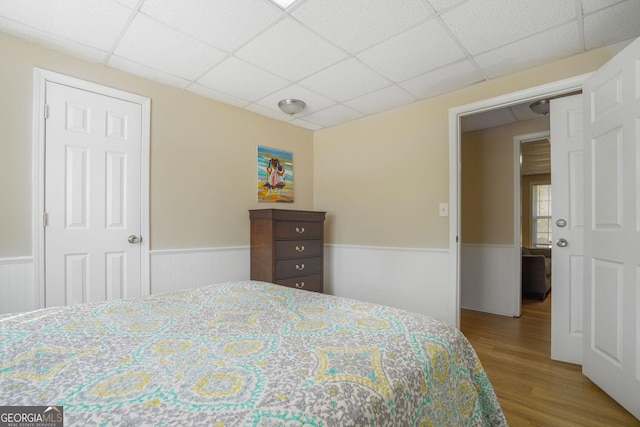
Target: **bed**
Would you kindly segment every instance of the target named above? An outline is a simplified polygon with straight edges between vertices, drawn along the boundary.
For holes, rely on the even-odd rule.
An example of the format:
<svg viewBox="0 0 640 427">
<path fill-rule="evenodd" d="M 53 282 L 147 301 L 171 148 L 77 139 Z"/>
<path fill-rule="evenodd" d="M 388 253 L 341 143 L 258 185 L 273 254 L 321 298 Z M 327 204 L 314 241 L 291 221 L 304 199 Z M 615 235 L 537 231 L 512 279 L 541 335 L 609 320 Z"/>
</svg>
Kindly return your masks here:
<svg viewBox="0 0 640 427">
<path fill-rule="evenodd" d="M 254 281 L 242 281 L 138 298 L 44 309 L 28 313 L 0 316 L 0 405 L 63 405 L 65 425 L 260 426 L 505 426 L 506 422 L 489 380 L 470 344 L 458 330 L 428 317 L 388 307 Z"/>
</svg>

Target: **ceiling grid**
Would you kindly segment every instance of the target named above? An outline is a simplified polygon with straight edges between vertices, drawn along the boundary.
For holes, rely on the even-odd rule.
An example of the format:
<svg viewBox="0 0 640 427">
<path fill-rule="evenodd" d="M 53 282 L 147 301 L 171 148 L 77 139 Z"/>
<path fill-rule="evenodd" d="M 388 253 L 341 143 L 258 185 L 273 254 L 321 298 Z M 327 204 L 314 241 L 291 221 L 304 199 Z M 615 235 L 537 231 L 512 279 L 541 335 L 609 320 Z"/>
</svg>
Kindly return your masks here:
<svg viewBox="0 0 640 427">
<path fill-rule="evenodd" d="M 312 130 L 328 127 L 398 107 L 594 49 L 640 36 L 640 0 L 384 0 L 299 0 L 288 6 L 279 6 L 271 0 L 0 0 L 0 31 L 38 43 L 74 56 L 170 85 L 228 104 Z M 277 101 L 285 98 L 301 98 L 307 103 L 306 109 L 293 117 L 279 111 Z"/>
</svg>

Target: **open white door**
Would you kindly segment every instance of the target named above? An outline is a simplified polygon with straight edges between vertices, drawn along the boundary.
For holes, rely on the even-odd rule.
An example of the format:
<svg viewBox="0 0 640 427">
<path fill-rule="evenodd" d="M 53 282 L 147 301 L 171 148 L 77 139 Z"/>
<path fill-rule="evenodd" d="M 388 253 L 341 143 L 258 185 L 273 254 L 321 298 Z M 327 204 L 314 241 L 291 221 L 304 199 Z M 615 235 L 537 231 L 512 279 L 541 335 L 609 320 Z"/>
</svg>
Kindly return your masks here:
<svg viewBox="0 0 640 427">
<path fill-rule="evenodd" d="M 640 61 L 640 40 L 639 38 L 591 76 L 584 85 L 585 179 L 585 278 L 583 354 L 583 373 L 640 420 L 640 185 Z"/>
<path fill-rule="evenodd" d="M 583 159 L 583 107 L 582 94 L 552 100 L 550 109 L 551 155 L 552 162 L 551 169 L 553 209 L 553 224 L 552 233 L 554 244 L 552 251 L 552 292 L 551 359 L 577 364 L 582 364 L 583 302 L 583 252 L 584 212 L 583 180 L 584 176 Z"/>
</svg>

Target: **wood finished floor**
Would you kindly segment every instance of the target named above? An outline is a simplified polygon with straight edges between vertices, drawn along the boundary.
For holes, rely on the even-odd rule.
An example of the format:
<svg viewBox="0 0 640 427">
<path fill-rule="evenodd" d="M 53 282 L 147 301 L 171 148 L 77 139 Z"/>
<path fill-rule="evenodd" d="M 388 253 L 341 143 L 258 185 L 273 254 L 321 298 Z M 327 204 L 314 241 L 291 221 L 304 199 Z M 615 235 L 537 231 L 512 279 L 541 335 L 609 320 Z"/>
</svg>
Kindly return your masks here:
<svg viewBox="0 0 640 427">
<path fill-rule="evenodd" d="M 550 360 L 550 329 L 550 296 L 543 302 L 532 300 L 523 300 L 522 314 L 519 319 L 466 310 L 461 310 L 461 330 L 473 345 L 490 379 L 499 399 L 510 427 L 529 426 L 640 426 L 640 422 L 582 374 L 580 366 Z"/>
</svg>

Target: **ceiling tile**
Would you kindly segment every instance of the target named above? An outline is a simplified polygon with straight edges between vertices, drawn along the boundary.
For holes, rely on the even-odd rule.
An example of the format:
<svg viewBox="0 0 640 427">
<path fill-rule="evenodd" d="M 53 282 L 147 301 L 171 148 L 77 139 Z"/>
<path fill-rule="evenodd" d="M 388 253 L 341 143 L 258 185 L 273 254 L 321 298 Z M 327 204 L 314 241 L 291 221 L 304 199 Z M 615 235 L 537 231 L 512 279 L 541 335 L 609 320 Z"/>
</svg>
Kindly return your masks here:
<svg viewBox="0 0 640 427">
<path fill-rule="evenodd" d="M 608 8 L 587 16 L 584 19 L 585 45 L 587 49 L 592 49 L 640 36 L 640 1 L 636 0 L 631 0 Z"/>
<path fill-rule="evenodd" d="M 620 3 L 621 0 L 582 0 L 582 10 L 583 14 L 590 14 L 597 11 L 605 8 L 617 3 Z"/>
<path fill-rule="evenodd" d="M 508 108 L 499 108 L 462 117 L 461 122 L 461 127 L 463 132 L 466 132 L 514 123 L 517 121 L 511 110 Z"/>
<path fill-rule="evenodd" d="M 114 53 L 125 58 L 152 68 L 161 69 L 166 73 L 190 80 L 197 78 L 226 56 L 223 52 L 185 35 L 139 13 L 122 39 Z"/>
<path fill-rule="evenodd" d="M 451 38 L 436 18 L 377 45 L 359 54 L 358 58 L 371 67 L 382 74 L 397 82 L 416 76 L 462 59 L 466 56 L 459 47 Z"/>
<path fill-rule="evenodd" d="M 230 57 L 199 79 L 197 83 L 202 85 L 236 97 L 254 102 L 273 92 L 274 92 L 290 84 L 288 81 L 234 57 Z"/>
<path fill-rule="evenodd" d="M 239 1 L 217 0 L 182 0 L 178 2 L 174 0 L 146 0 L 141 10 L 144 13 L 158 20 L 191 36 L 214 46 L 230 52 L 236 49 L 273 23 L 282 15 L 282 11 L 268 0 Z"/>
<path fill-rule="evenodd" d="M 493 78 L 517 72 L 547 63 L 582 52 L 582 48 L 577 23 L 570 23 L 545 32 L 480 55 L 474 58 L 479 65 L 489 78 Z"/>
<path fill-rule="evenodd" d="M 447 92 L 457 90 L 483 80 L 484 78 L 472 63 L 467 60 L 459 62 L 439 69 L 400 83 L 400 86 L 418 98 L 426 98 L 439 95 Z"/>
<path fill-rule="evenodd" d="M 402 7 L 398 7 L 398 0 L 308 0 L 293 12 L 293 16 L 332 42 L 350 52 L 355 53 L 419 24 L 435 13 L 425 0 L 402 0 Z"/>
<path fill-rule="evenodd" d="M 342 51 L 292 19 L 287 18 L 265 32 L 237 51 L 237 56 L 250 62 L 275 74 L 293 81 L 297 81 L 319 70 L 337 62 L 346 57 L 346 53 Z"/>
<path fill-rule="evenodd" d="M 336 103 L 336 102 L 298 85 L 291 85 L 269 95 L 264 98 L 260 99 L 257 103 L 273 110 L 280 112 L 278 105 L 278 102 L 284 99 L 300 99 L 306 103 L 305 109 L 295 117 L 300 117 L 307 114 L 324 109 Z"/>
<path fill-rule="evenodd" d="M 347 107 L 341 104 L 337 104 L 324 110 L 310 114 L 304 117 L 305 121 L 325 127 L 328 127 L 354 120 L 363 116 L 363 114 Z"/>
<path fill-rule="evenodd" d="M 576 18 L 576 9 L 574 1 L 542 0 L 478 0 L 467 2 L 441 15 L 442 19 L 471 55 L 485 52 L 556 26 Z"/>
<path fill-rule="evenodd" d="M 429 2 L 432 6 L 437 12 L 440 12 L 451 7 L 453 7 L 467 0 L 429 0 Z"/>
<path fill-rule="evenodd" d="M 94 62 L 103 63 L 108 56 L 108 52 L 96 48 L 90 47 L 75 41 L 62 38 L 34 28 L 7 19 L 0 16 L 0 31 L 9 34 L 28 40 L 51 49 L 58 51 L 86 60 Z"/>
<path fill-rule="evenodd" d="M 352 58 L 339 63 L 328 68 L 300 82 L 300 85 L 308 88 L 316 92 L 324 94 L 330 98 L 339 101 L 344 101 L 358 97 L 390 85 L 390 82 L 385 79 L 364 65 L 359 61 Z"/>
<path fill-rule="evenodd" d="M 107 64 L 108 66 L 136 75 L 168 85 L 184 89 L 190 84 L 189 80 L 184 79 L 167 74 L 152 68 L 147 67 L 116 55 L 112 55 Z"/>
<path fill-rule="evenodd" d="M 280 8 L 285 9 L 286 9 L 298 0 L 270 0 L 277 4 Z"/>
<path fill-rule="evenodd" d="M 115 2 L 98 0 L 52 0 L 8 1 L 0 1 L 0 16 L 9 16 L 13 21 L 33 27 L 57 37 L 78 41 L 79 43 L 105 51 L 109 51 L 115 43 L 131 14 L 131 10 Z"/>
<path fill-rule="evenodd" d="M 198 84 L 193 84 L 186 89 L 189 91 L 208 98 L 227 104 L 241 108 L 248 105 L 250 102 L 246 100 L 229 95 L 206 87 Z"/>
<path fill-rule="evenodd" d="M 412 103 L 416 100 L 415 98 L 397 86 L 390 86 L 380 90 L 346 102 L 344 103 L 349 107 L 366 114 L 373 114 Z"/>
<path fill-rule="evenodd" d="M 276 111 L 272 109 L 259 104 L 254 103 L 243 108 L 246 110 L 251 111 L 264 116 L 272 118 L 278 120 L 288 122 L 294 120 L 293 116 L 292 116 L 281 111 Z"/>
<path fill-rule="evenodd" d="M 140 1 L 138 0 L 111 0 L 122 5 L 132 10 L 137 8 Z"/>
</svg>

